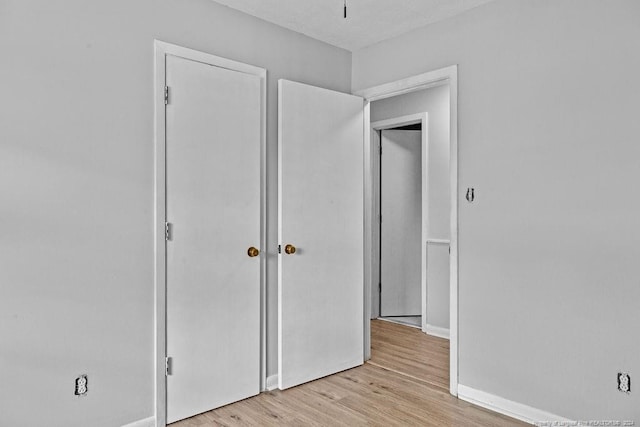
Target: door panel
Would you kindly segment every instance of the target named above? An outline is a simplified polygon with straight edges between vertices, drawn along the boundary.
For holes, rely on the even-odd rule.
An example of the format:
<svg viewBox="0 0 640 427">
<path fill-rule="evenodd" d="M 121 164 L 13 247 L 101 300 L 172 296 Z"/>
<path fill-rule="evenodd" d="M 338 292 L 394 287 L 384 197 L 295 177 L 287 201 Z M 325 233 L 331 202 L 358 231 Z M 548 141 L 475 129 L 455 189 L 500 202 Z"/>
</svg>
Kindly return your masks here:
<svg viewBox="0 0 640 427">
<path fill-rule="evenodd" d="M 260 257 L 249 258 L 247 251 L 250 246 L 260 247 L 260 143 L 261 83 L 258 77 L 172 56 L 167 56 L 166 77 L 170 92 L 169 103 L 166 108 L 166 162 L 167 220 L 172 224 L 171 237 L 167 244 L 167 354 L 171 359 L 171 374 L 167 378 L 167 415 L 169 423 L 260 393 Z"/>
<path fill-rule="evenodd" d="M 382 217 L 381 232 L 381 316 L 398 316 L 421 315 L 422 311 L 422 244 L 422 148 L 421 131 L 409 130 L 382 130 L 381 141 L 382 146 L 381 165 L 381 213 Z"/>
<path fill-rule="evenodd" d="M 279 85 L 279 240 L 283 248 L 279 258 L 279 387 L 283 389 L 363 364 L 363 99 L 353 96 L 281 79 Z M 284 249 L 288 243 L 297 248 L 295 254 L 287 254 Z"/>
</svg>

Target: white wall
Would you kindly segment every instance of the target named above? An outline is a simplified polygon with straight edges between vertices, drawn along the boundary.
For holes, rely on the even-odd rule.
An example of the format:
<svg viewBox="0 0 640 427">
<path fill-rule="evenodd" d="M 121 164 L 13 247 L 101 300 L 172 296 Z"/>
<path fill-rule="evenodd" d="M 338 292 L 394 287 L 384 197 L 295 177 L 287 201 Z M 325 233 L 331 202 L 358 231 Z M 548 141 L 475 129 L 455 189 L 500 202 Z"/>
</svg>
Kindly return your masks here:
<svg viewBox="0 0 640 427">
<path fill-rule="evenodd" d="M 633 0 L 497 0 L 466 13 L 354 53 L 352 87 L 356 90 L 459 63 L 459 334 L 460 340 L 459 383 L 571 419 L 640 419 L 640 393 L 624 394 L 616 391 L 616 372 L 628 371 L 633 379 L 640 375 L 640 342 L 638 337 L 640 290 L 637 265 L 640 258 L 640 200 L 637 196 L 640 179 L 640 119 L 640 2 Z M 476 201 L 471 205 L 463 198 L 467 187 L 475 187 Z"/>
<path fill-rule="evenodd" d="M 38 425 L 112 427 L 151 416 L 153 412 L 153 38 L 158 39 L 263 67 L 268 69 L 268 243 L 268 281 L 269 375 L 276 372 L 276 282 L 277 78 L 286 78 L 346 92 L 350 91 L 350 53 L 237 12 L 207 0 L 125 0 L 93 1 L 67 0 L 63 2 L 0 0 L 0 94 L 0 220 L 3 229 L 0 245 L 0 425 L 13 427 Z M 73 380 L 81 373 L 89 374 L 89 393 L 84 399 L 73 396 Z"/>
<path fill-rule="evenodd" d="M 371 122 L 407 115 L 427 112 L 429 125 L 428 134 L 429 147 L 428 158 L 428 210 L 429 226 L 428 235 L 430 239 L 449 239 L 450 231 L 450 221 L 449 160 L 450 156 L 449 133 L 450 126 L 449 115 L 449 87 L 445 85 L 371 102 Z M 449 329 L 449 276 L 448 247 L 441 245 L 430 245 L 427 269 L 427 323 L 431 326 Z"/>
</svg>

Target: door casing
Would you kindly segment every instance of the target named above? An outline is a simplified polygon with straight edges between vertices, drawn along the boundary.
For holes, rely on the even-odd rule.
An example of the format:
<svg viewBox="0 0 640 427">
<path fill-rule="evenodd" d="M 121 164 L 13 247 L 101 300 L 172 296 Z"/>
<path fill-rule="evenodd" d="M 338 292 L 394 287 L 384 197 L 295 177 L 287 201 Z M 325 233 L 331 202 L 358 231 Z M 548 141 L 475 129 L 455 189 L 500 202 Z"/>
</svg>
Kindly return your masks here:
<svg viewBox="0 0 640 427">
<path fill-rule="evenodd" d="M 154 310 L 155 392 L 155 416 L 156 426 L 166 426 L 166 337 L 166 259 L 165 236 L 166 206 L 166 152 L 165 145 L 166 137 L 165 106 L 166 56 L 171 55 L 256 76 L 261 79 L 260 180 L 260 249 L 266 254 L 266 84 L 267 73 L 265 69 L 157 40 L 154 40 L 155 55 L 154 78 L 154 99 L 155 121 L 154 125 L 155 165 L 154 210 L 154 285 L 155 293 Z M 260 275 L 261 363 L 260 390 L 266 390 L 266 256 L 260 256 Z"/>
<path fill-rule="evenodd" d="M 364 219 L 365 225 L 364 242 L 365 256 L 364 312 L 364 347 L 365 361 L 371 358 L 371 332 L 370 328 L 371 308 L 372 279 L 375 275 L 373 270 L 377 267 L 373 242 L 374 231 L 377 221 L 374 217 L 376 198 L 374 192 L 373 162 L 376 152 L 371 136 L 370 103 L 374 101 L 392 97 L 445 84 L 449 85 L 450 95 L 450 246 L 451 250 L 450 263 L 450 394 L 458 396 L 458 224 L 458 77 L 457 64 L 443 68 L 353 92 L 365 99 L 364 116 L 364 133 L 365 185 L 364 189 L 365 205 Z"/>
</svg>

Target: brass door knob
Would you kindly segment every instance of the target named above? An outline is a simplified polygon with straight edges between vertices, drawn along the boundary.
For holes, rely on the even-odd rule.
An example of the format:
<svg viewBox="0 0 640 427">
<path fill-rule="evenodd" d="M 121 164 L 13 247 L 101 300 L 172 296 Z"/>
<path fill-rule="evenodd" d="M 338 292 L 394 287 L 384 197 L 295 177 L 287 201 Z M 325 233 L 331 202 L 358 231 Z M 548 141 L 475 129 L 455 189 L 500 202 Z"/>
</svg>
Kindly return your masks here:
<svg viewBox="0 0 640 427">
<path fill-rule="evenodd" d="M 250 257 L 254 257 L 258 256 L 260 252 L 257 248 L 253 247 L 250 247 L 247 252 L 248 256 Z"/>
<path fill-rule="evenodd" d="M 294 254 L 296 251 L 296 247 L 290 244 L 286 244 L 284 249 L 286 254 Z"/>
</svg>

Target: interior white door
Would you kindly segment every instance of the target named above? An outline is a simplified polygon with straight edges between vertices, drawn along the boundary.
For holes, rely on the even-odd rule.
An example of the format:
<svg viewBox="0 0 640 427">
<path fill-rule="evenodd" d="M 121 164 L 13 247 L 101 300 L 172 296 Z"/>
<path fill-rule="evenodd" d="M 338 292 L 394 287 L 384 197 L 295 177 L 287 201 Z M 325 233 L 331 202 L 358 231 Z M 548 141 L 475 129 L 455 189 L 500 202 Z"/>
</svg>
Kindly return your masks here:
<svg viewBox="0 0 640 427">
<path fill-rule="evenodd" d="M 167 378 L 167 420 L 172 422 L 260 393 L 260 256 L 248 257 L 248 248 L 260 246 L 260 143 L 261 83 L 258 77 L 172 56 L 167 56 L 166 81 L 170 91 L 166 114 L 166 213 L 171 235 L 166 245 L 167 257 L 167 354 L 170 358 L 170 374 Z"/>
<path fill-rule="evenodd" d="M 363 358 L 363 100 L 355 96 L 284 80 L 279 80 L 279 240 L 281 247 L 279 258 L 279 310 L 278 314 L 279 344 L 278 360 L 280 389 L 284 389 L 362 364 Z M 287 249 L 296 247 L 295 254 Z"/>
<path fill-rule="evenodd" d="M 381 261 L 380 265 L 381 287 L 381 316 L 416 316 L 422 314 L 422 182 L 422 145 L 421 130 L 383 130 L 381 136 L 382 147 L 380 177 L 380 194 L 382 220 L 381 227 Z"/>
</svg>

